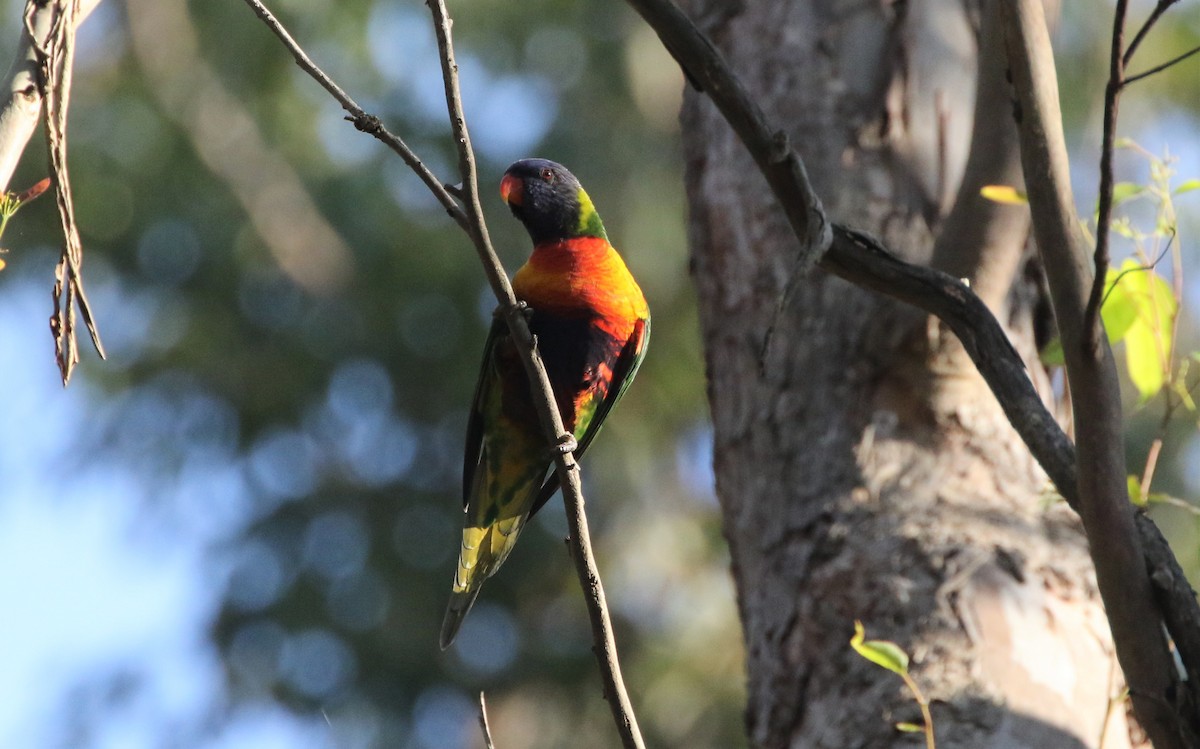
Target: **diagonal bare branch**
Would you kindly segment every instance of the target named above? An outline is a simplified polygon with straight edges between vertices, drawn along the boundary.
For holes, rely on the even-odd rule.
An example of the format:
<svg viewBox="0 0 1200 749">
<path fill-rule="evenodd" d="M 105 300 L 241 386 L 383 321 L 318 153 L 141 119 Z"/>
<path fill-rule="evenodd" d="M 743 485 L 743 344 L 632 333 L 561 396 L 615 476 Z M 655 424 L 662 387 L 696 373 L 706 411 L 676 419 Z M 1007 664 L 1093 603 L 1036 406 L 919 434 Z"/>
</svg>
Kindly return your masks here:
<svg viewBox="0 0 1200 749">
<path fill-rule="evenodd" d="M 1186 60 L 1200 52 L 1200 46 L 1197 46 L 1167 61 L 1140 73 L 1127 77 L 1123 80 L 1122 87 L 1126 87 L 1133 83 L 1152 76 Z"/>
<path fill-rule="evenodd" d="M 465 230 L 469 232 L 466 214 L 450 192 L 406 143 L 403 139 L 387 130 L 377 116 L 367 113 L 315 63 L 268 8 L 259 0 L 244 0 L 247 4 L 289 51 L 299 67 L 303 70 L 329 93 L 348 114 L 347 118 L 359 130 L 373 136 L 398 155 L 421 180 L 453 219 Z"/>
<path fill-rule="evenodd" d="M 1154 8 L 1134 37 L 1124 52 L 1122 58 L 1122 65 L 1127 68 L 1136 51 L 1148 33 L 1166 11 L 1180 0 L 1158 0 Z"/>
</svg>

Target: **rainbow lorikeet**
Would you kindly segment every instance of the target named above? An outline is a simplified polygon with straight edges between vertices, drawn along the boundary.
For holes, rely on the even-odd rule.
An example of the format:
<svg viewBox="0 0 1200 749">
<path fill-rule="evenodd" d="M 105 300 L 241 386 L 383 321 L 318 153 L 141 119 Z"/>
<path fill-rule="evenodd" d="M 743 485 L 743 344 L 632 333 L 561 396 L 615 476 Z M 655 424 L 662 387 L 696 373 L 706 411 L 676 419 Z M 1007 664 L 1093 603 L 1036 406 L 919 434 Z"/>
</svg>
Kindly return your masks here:
<svg viewBox="0 0 1200 749">
<path fill-rule="evenodd" d="M 583 456 L 605 419 L 633 379 L 644 356 L 650 332 L 650 315 L 642 292 L 611 243 L 593 203 L 574 175 L 556 162 L 528 158 L 510 165 L 500 184 L 501 197 L 526 228 L 535 246 L 529 259 L 511 280 L 516 297 L 530 307 L 529 327 L 535 336 L 565 428 L 577 440 L 576 457 Z M 440 638 L 441 648 L 448 648 L 486 579 L 496 572 L 511 551 L 525 523 L 559 488 L 557 475 L 551 472 L 553 454 L 535 413 L 528 380 L 504 320 L 496 318 L 487 339 L 482 366 L 468 424 L 463 487 L 466 518 L 457 568 Z"/>
</svg>

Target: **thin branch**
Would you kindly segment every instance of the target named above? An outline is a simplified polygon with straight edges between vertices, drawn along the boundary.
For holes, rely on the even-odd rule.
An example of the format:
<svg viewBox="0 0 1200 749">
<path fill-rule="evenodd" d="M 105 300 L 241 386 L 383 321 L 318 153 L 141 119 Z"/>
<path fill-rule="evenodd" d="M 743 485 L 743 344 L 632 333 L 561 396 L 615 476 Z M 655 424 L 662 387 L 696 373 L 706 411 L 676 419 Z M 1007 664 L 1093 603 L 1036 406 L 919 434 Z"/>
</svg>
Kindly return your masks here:
<svg viewBox="0 0 1200 749">
<path fill-rule="evenodd" d="M 1198 46 L 1172 59 L 1145 71 L 1124 79 L 1122 86 L 1126 87 L 1136 82 L 1163 71 L 1195 55 L 1200 52 L 1200 46 Z"/>
<path fill-rule="evenodd" d="M 1135 35 L 1122 57 L 1122 63 L 1124 67 L 1128 67 L 1138 47 L 1154 25 L 1165 12 L 1179 0 L 1159 0 L 1149 16 Z"/>
<path fill-rule="evenodd" d="M 479 694 L 479 721 L 485 744 L 485 749 L 495 749 L 489 724 L 485 694 L 481 691 Z"/>
<path fill-rule="evenodd" d="M 450 19 L 443 0 L 426 0 L 433 17 L 442 66 L 448 112 L 459 159 L 462 193 L 470 225 L 468 231 L 478 251 L 493 290 L 505 311 L 505 317 L 530 380 L 539 420 L 556 457 L 556 465 L 569 525 L 572 554 L 591 620 L 595 653 L 601 672 L 605 695 L 624 746 L 628 749 L 643 749 L 644 742 L 622 677 L 613 630 L 599 573 L 592 549 L 582 493 L 580 469 L 572 454 L 575 444 L 573 436 L 565 430 L 550 382 L 521 306 L 517 302 L 507 276 L 491 244 L 479 199 L 476 165 L 461 99 L 457 67 L 453 49 Z"/>
<path fill-rule="evenodd" d="M 1157 266 L 1170 250 L 1176 234 L 1173 230 L 1171 233 L 1171 239 L 1168 243 L 1153 260 L 1146 264 L 1122 269 L 1117 274 L 1114 278 L 1111 284 L 1106 283 L 1106 290 L 1101 302 L 1101 309 L 1111 294 L 1118 286 L 1123 278 L 1127 275 L 1134 273 L 1154 271 Z M 1181 294 L 1176 293 L 1176 299 L 1180 298 Z"/>
<path fill-rule="evenodd" d="M 477 173 L 461 99 L 451 33 L 451 22 L 443 0 L 427 0 L 434 22 L 442 66 L 448 112 L 459 159 L 462 188 L 449 189 L 429 171 L 401 139 L 387 132 L 377 118 L 367 114 L 310 59 L 277 19 L 257 0 L 244 0 L 292 53 L 298 65 L 340 102 L 357 128 L 384 141 L 412 168 L 472 240 L 529 377 L 538 416 L 552 446 L 570 526 L 573 555 L 588 606 L 605 693 L 626 749 L 643 749 L 644 743 L 621 675 L 611 623 L 588 532 L 579 467 L 572 454 L 574 439 L 564 428 L 545 369 L 524 314 L 490 240 L 479 199 Z M 461 196 L 465 209 L 455 200 Z"/>
<path fill-rule="evenodd" d="M 377 116 L 367 113 L 314 62 L 294 39 L 282 24 L 260 0 L 243 0 L 280 40 L 293 56 L 297 65 L 327 91 L 349 115 L 346 119 L 352 122 L 357 129 L 371 135 L 383 143 L 400 157 L 416 174 L 427 187 L 451 217 L 465 230 L 470 232 L 466 213 L 443 184 L 400 137 L 387 130 Z"/>
<path fill-rule="evenodd" d="M 510 311 L 509 318 L 511 332 L 515 336 L 532 341 L 507 275 L 493 248 L 480 203 L 476 162 L 462 104 L 457 65 L 454 54 L 451 30 L 452 22 L 442 0 L 426 0 L 432 14 L 442 69 L 446 103 L 456 150 L 459 156 L 459 172 L 462 183 L 457 192 L 464 206 L 467 219 L 466 230 L 476 247 L 489 282 L 500 304 Z M 539 373 L 537 363 L 530 358 L 527 369 L 536 392 L 539 381 L 545 385 L 546 402 L 537 404 L 543 427 L 552 436 L 555 444 L 565 432 L 552 396 L 549 381 L 544 372 Z M 514 329 L 512 321 L 519 318 L 520 322 Z"/>
<path fill-rule="evenodd" d="M 893 255 L 875 237 L 834 224 L 833 244 L 821 263 L 821 268 L 855 284 L 910 304 L 938 317 L 953 331 L 988 385 L 1011 423 L 1062 495 L 1073 508 L 1079 508 L 1074 450 L 1071 442 L 1043 403 L 1027 374 L 1023 363 L 997 320 L 978 296 L 960 280 L 938 270 L 908 263 Z"/>
<path fill-rule="evenodd" d="M 1094 256 L 1095 270 L 1084 319 L 1088 349 L 1094 353 L 1099 347 L 1104 336 L 1099 315 L 1109 263 L 1109 243 L 1113 205 L 1113 188 L 1114 184 L 1113 163 L 1116 124 L 1120 93 L 1124 83 L 1124 59 L 1122 51 L 1128 0 L 1117 0 L 1114 16 L 1110 55 L 1110 74 L 1105 90 L 1100 165 L 1099 201 Z"/>
</svg>

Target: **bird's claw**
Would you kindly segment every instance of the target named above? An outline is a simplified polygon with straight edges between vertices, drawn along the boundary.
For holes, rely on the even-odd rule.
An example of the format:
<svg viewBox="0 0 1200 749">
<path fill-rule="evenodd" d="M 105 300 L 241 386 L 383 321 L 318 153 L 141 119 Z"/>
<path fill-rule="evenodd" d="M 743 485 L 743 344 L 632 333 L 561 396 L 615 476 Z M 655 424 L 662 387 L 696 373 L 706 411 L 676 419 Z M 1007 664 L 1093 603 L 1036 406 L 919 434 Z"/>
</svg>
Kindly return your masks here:
<svg viewBox="0 0 1200 749">
<path fill-rule="evenodd" d="M 510 309 L 516 309 L 525 317 L 527 322 L 532 318 L 533 310 L 527 303 L 521 300 L 518 300 L 511 306 L 503 304 L 497 306 L 493 313 L 493 318 L 500 318 L 506 315 Z"/>
<path fill-rule="evenodd" d="M 556 455 L 565 455 L 575 451 L 578 447 L 578 443 L 575 437 L 569 434 L 561 434 L 557 443 L 552 449 Z"/>
</svg>

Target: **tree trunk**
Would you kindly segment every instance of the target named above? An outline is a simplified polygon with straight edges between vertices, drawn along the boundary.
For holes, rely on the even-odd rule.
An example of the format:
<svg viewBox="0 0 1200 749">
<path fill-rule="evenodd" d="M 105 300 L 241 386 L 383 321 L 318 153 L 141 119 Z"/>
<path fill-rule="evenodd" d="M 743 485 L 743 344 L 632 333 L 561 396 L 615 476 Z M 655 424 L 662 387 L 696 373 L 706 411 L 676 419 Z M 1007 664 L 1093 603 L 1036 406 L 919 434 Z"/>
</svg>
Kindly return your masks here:
<svg viewBox="0 0 1200 749">
<path fill-rule="evenodd" d="M 763 360 L 761 350 L 798 246 L 779 209 L 737 138 L 702 94 L 689 93 L 683 113 L 693 270 L 699 296 L 715 437 L 715 469 L 747 650 L 747 732 L 754 747 L 912 747 L 916 740 L 894 728 L 897 721 L 922 722 L 917 706 L 900 679 L 860 658 L 847 644 L 858 619 L 872 638 L 895 640 L 911 655 L 914 678 L 931 701 L 938 747 L 1087 747 L 1130 747 L 1123 705 L 1108 709 L 1122 685 L 1079 524 L 1060 502 L 1047 507 L 1047 482 L 950 333 L 933 320 L 817 271 L 799 282 Z M 1020 180 L 1010 100 L 989 7 L 922 0 L 891 4 L 824 0 L 731 3 L 727 0 L 694 0 L 687 9 L 715 42 L 775 124 L 787 129 L 833 219 L 878 236 L 897 253 L 969 278 L 1009 331 L 1045 393 L 1047 376 L 1033 355 L 1042 317 L 1040 270 L 1026 249 L 1027 219 L 1022 208 L 1001 208 L 979 199 L 979 186 Z"/>
</svg>

